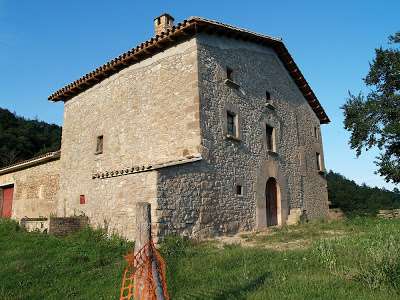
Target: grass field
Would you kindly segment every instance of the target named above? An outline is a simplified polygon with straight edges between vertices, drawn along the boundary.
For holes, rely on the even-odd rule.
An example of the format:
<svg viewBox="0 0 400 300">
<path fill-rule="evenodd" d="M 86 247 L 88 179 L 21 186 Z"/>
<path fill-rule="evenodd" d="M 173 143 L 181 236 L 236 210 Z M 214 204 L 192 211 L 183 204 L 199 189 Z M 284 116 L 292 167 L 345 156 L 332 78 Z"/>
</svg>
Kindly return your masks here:
<svg viewBox="0 0 400 300">
<path fill-rule="evenodd" d="M 168 265 L 168 287 L 172 299 L 400 299 L 400 220 L 381 220 L 370 218 L 355 218 L 347 221 L 317 222 L 256 233 L 249 233 L 223 241 L 231 244 L 224 244 L 220 241 L 195 242 L 169 237 L 160 249 Z M 122 256 L 132 245 L 116 237 L 108 239 L 99 231 L 86 230 L 66 238 L 58 238 L 40 234 L 23 232 L 14 222 L 0 220 L 0 299 L 117 299 L 124 262 Z"/>
</svg>

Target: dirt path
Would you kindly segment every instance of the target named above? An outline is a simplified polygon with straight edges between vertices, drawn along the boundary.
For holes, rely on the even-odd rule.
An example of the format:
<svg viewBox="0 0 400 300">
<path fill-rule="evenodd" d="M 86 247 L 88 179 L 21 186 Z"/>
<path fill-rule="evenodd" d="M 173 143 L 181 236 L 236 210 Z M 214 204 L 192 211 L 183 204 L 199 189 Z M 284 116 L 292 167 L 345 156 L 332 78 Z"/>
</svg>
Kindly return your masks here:
<svg viewBox="0 0 400 300">
<path fill-rule="evenodd" d="M 239 245 L 243 247 L 258 247 L 280 251 L 302 249 L 308 248 L 315 240 L 323 238 L 331 239 L 332 238 L 339 238 L 348 234 L 345 230 L 334 229 L 309 232 L 303 228 L 299 228 L 296 226 L 282 230 L 274 228 L 275 229 L 267 229 L 255 232 L 243 232 L 230 236 L 222 236 L 211 240 L 217 243 L 217 247 L 223 248 L 226 245 Z"/>
</svg>

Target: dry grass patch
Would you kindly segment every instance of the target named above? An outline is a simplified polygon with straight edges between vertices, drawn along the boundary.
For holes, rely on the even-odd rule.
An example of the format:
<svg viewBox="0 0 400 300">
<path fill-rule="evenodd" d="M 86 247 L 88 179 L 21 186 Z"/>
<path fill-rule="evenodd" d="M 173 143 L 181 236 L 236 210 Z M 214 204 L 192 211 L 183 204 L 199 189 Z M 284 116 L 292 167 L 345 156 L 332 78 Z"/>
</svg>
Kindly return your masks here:
<svg viewBox="0 0 400 300">
<path fill-rule="evenodd" d="M 243 232 L 230 236 L 222 236 L 209 241 L 215 241 L 217 247 L 222 248 L 227 245 L 239 245 L 243 247 L 255 247 L 281 251 L 301 249 L 309 248 L 316 240 L 323 238 L 327 239 L 338 238 L 356 233 L 352 228 L 347 228 L 344 222 L 335 220 L 336 221 L 322 222 L 312 222 L 303 224 L 288 226 L 267 228 L 263 230 L 252 232 Z"/>
</svg>

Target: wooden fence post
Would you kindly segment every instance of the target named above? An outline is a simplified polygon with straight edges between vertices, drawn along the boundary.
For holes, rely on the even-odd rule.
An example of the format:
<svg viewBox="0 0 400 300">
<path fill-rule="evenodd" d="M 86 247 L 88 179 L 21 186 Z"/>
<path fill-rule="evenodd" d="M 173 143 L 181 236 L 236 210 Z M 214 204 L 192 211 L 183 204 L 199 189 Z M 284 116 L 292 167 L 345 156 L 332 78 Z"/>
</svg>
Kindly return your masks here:
<svg viewBox="0 0 400 300">
<path fill-rule="evenodd" d="M 135 206 L 136 217 L 135 224 L 135 236 L 136 234 L 135 243 L 135 254 L 142 249 L 145 245 L 151 241 L 151 204 L 144 202 L 138 202 Z M 159 274 L 159 267 L 156 259 L 154 253 L 148 253 L 151 258 L 151 262 L 152 274 L 155 285 L 155 293 L 158 300 L 165 300 L 164 295 L 161 274 Z"/>
<path fill-rule="evenodd" d="M 134 251 L 136 253 L 145 245 L 150 241 L 151 237 L 151 204 L 144 202 L 139 202 L 135 204 L 135 211 L 136 215 L 135 222 L 135 247 Z"/>
</svg>

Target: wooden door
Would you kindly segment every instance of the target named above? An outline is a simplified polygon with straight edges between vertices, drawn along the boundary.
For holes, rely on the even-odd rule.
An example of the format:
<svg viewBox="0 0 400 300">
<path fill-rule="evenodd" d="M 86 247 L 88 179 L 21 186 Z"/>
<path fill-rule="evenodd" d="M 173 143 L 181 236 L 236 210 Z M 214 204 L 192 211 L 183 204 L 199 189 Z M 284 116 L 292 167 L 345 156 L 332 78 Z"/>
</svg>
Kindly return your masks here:
<svg viewBox="0 0 400 300">
<path fill-rule="evenodd" d="M 275 179 L 274 178 L 270 178 L 267 182 L 266 187 L 266 207 L 267 213 L 266 211 L 267 219 L 267 226 L 274 226 L 278 224 L 277 213 L 277 184 Z"/>
<path fill-rule="evenodd" d="M 2 206 L 1 217 L 10 218 L 12 213 L 12 209 L 13 191 L 14 190 L 13 186 L 11 187 L 3 188 L 2 191 L 3 195 L 2 200 Z"/>
</svg>

